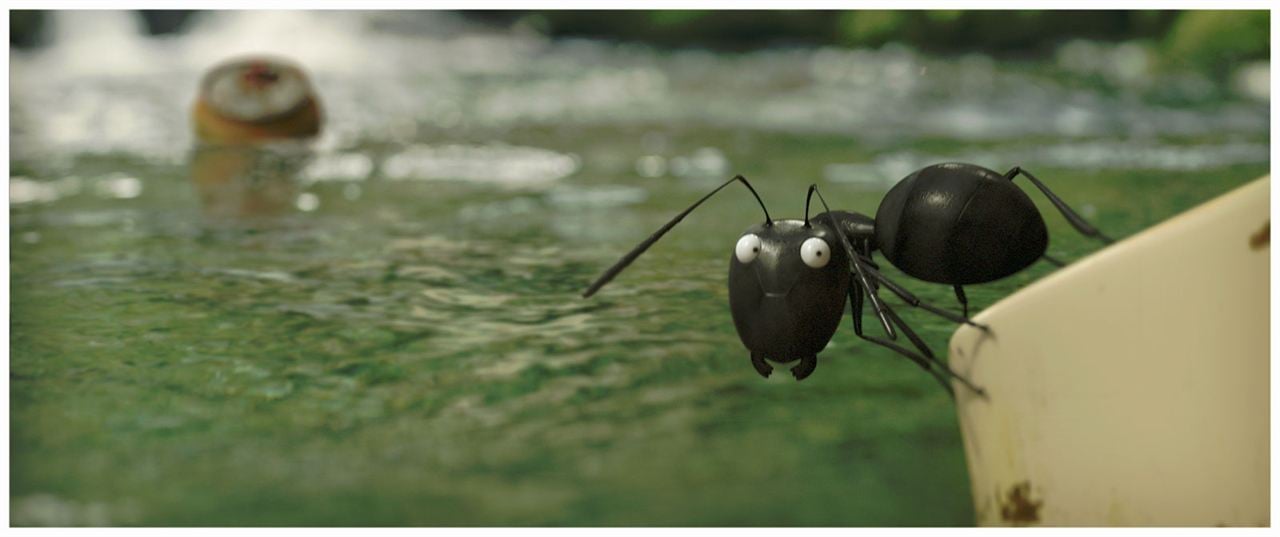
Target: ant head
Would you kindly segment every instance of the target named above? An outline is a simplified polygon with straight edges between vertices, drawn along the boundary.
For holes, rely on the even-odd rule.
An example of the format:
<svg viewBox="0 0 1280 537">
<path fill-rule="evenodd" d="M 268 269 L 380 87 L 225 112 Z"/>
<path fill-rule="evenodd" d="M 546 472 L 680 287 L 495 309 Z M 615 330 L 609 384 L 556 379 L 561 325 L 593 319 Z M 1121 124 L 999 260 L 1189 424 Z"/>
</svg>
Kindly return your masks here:
<svg viewBox="0 0 1280 537">
<path fill-rule="evenodd" d="M 729 281 L 731 311 L 740 337 L 749 349 L 775 360 L 784 361 L 817 353 L 824 347 L 837 327 L 842 316 L 849 283 L 848 263 L 844 250 L 838 246 L 839 237 L 828 226 L 815 220 L 808 224 L 800 220 L 779 220 L 751 227 L 738 239 L 730 260 Z"/>
</svg>

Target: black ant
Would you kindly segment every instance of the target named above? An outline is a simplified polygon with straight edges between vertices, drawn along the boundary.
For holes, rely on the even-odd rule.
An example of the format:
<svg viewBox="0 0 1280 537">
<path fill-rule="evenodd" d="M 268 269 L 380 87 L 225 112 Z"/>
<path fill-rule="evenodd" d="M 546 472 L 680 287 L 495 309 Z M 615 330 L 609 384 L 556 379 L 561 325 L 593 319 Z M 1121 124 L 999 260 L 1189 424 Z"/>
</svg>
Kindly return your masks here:
<svg viewBox="0 0 1280 537">
<path fill-rule="evenodd" d="M 1041 258 L 1060 267 L 1062 263 L 1045 255 L 1049 237 L 1044 220 L 1030 198 L 1011 181 L 1022 174 L 1040 190 L 1078 232 L 1109 244 L 1112 240 L 1087 223 L 1038 179 L 1017 166 L 1004 174 L 971 164 L 949 163 L 924 167 L 898 182 L 882 199 L 874 219 L 859 213 L 830 210 L 815 184 L 808 187 L 804 220 L 772 220 L 757 192 L 741 174 L 715 188 L 635 247 L 590 285 L 582 296 L 591 297 L 698 206 L 731 183 L 740 182 L 755 196 L 765 215 L 765 222 L 747 229 L 737 242 L 729 267 L 730 308 L 737 333 L 751 354 L 751 362 L 759 374 L 767 378 L 773 369 L 765 359 L 784 363 L 800 360 L 791 370 L 797 381 L 808 377 L 817 366 L 817 354 L 827 346 L 843 315 L 847 296 L 852 302 L 852 323 L 857 336 L 900 353 L 928 371 L 951 393 L 949 378 L 956 379 L 983 396 L 986 392 L 939 360 L 925 343 L 877 293 L 882 286 L 912 307 L 919 307 L 954 322 L 979 326 L 968 319 L 968 304 L 962 286 L 997 280 L 1021 271 Z M 959 315 L 923 301 L 881 273 L 871 256 L 877 249 L 901 271 L 920 280 L 951 285 L 965 313 Z M 863 301 L 868 298 L 889 339 L 864 334 L 862 325 Z M 809 203 L 816 193 L 826 212 L 809 219 Z M 896 343 L 898 329 L 904 333 L 916 352 Z"/>
</svg>

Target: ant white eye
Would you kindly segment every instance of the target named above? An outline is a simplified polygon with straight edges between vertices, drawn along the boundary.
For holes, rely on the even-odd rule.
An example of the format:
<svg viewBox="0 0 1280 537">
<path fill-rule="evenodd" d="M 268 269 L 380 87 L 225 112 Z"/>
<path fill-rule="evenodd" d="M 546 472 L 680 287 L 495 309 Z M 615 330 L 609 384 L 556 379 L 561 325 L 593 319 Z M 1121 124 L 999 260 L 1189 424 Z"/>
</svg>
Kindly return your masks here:
<svg viewBox="0 0 1280 537">
<path fill-rule="evenodd" d="M 748 234 L 741 237 L 737 243 L 735 249 L 735 255 L 740 262 L 746 264 L 752 262 L 758 255 L 761 249 L 761 241 L 759 237 L 753 234 Z"/>
<path fill-rule="evenodd" d="M 816 269 L 826 266 L 830 258 L 830 250 L 828 244 L 821 238 L 814 237 L 806 240 L 802 245 L 800 251 L 801 257 L 805 264 Z"/>
</svg>

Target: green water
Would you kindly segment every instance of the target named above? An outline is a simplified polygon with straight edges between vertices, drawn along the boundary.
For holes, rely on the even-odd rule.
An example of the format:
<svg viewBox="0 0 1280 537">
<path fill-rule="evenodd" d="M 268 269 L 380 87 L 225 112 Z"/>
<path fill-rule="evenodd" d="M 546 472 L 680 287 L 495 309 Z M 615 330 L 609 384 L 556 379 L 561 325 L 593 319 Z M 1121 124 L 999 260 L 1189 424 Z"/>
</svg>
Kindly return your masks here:
<svg viewBox="0 0 1280 537">
<path fill-rule="evenodd" d="M 733 173 L 748 174 L 776 217 L 799 217 L 806 185 L 817 181 L 833 205 L 872 214 L 885 188 L 841 180 L 829 164 L 941 158 L 972 160 L 995 168 L 1026 166 L 1113 236 L 1125 237 L 1267 172 L 1266 154 L 1172 166 L 1065 165 L 996 160 L 989 155 L 1030 155 L 1059 143 L 1119 145 L 1116 136 L 989 136 L 975 141 L 920 133 L 871 138 L 859 134 L 735 124 L 702 117 L 685 120 L 512 121 L 501 130 L 453 138 L 439 130 L 419 129 L 400 144 L 502 144 L 573 156 L 573 172 L 532 185 L 476 180 L 391 180 L 389 171 L 305 183 L 306 209 L 263 221 L 230 223 L 204 219 L 183 159 L 138 149 L 102 150 L 33 141 L 17 146 L 10 165 L 23 182 L 67 187 L 52 198 L 10 205 L 10 488 L 15 525 L 970 525 L 975 521 L 954 405 L 933 379 L 906 359 L 856 339 L 847 322 L 821 356 L 816 374 L 799 384 L 783 371 L 766 380 L 756 375 L 734 331 L 727 306 L 727 262 L 737 236 L 761 218 L 746 192 L 729 190 L 698 211 L 592 300 L 578 296 L 596 275 L 682 208 Z M 1266 149 L 1267 132 L 1226 128 L 1149 140 L 1167 159 L 1239 144 Z M 1097 247 L 1074 233 L 1041 197 L 1033 195 L 1050 225 L 1050 254 L 1071 261 Z M 975 312 L 1053 270 L 1042 263 L 1008 279 L 968 290 Z M 954 325 L 911 310 L 904 317 L 942 355 Z M 378 159 L 398 146 L 357 134 L 337 152 Z M 951 290 L 887 271 L 924 299 L 951 305 Z M 678 80 L 679 60 L 656 67 Z M 516 158 L 501 152 L 468 161 Z"/>
</svg>

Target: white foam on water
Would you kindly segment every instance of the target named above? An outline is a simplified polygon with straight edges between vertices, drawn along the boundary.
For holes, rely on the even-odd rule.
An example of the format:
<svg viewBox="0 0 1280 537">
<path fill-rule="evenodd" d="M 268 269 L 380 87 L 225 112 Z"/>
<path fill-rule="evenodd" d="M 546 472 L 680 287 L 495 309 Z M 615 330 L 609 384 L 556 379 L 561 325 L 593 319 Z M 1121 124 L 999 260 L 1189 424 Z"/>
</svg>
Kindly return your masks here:
<svg viewBox="0 0 1280 537">
<path fill-rule="evenodd" d="M 493 143 L 484 145 L 447 144 L 443 145 L 413 145 L 387 158 L 383 165 L 383 172 L 389 179 L 426 181 L 441 180 L 459 180 L 513 186 L 547 184 L 572 175 L 580 166 L 575 156 L 542 149 Z"/>
</svg>

